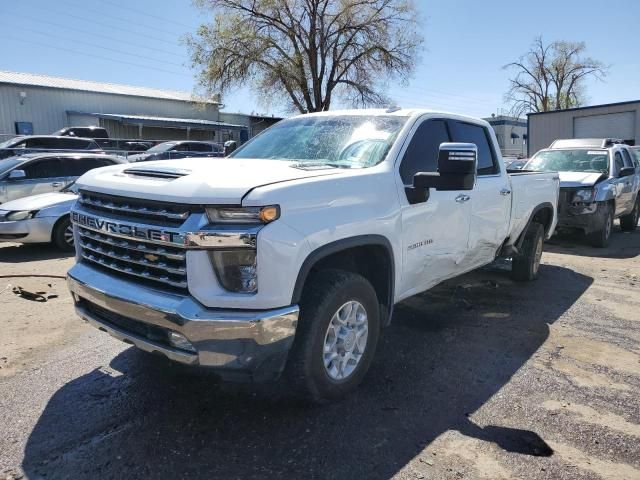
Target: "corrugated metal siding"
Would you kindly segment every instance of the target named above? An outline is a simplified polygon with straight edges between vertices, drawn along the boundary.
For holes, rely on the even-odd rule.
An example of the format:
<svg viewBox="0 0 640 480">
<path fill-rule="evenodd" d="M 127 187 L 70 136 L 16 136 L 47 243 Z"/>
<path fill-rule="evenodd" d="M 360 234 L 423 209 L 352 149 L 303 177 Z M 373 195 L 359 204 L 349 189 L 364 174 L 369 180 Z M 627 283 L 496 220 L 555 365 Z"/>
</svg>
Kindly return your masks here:
<svg viewBox="0 0 640 480">
<path fill-rule="evenodd" d="M 0 83 L 0 133 L 11 134 L 15 132 L 14 122 L 19 121 L 33 122 L 34 134 L 47 134 L 69 125 L 67 110 L 102 113 L 124 113 L 134 115 L 146 115 L 202 119 L 215 121 L 219 120 L 218 106 L 214 104 L 205 105 L 182 101 L 129 96 L 41 87 L 18 86 Z M 26 92 L 27 96 L 22 105 L 20 103 L 20 92 Z"/>
<path fill-rule="evenodd" d="M 574 118 L 625 112 L 635 111 L 635 139 L 636 144 L 640 144 L 640 102 L 622 105 L 607 105 L 600 107 L 587 108 L 583 109 L 551 112 L 540 114 L 529 115 L 529 156 L 533 155 L 539 150 L 543 148 L 547 148 L 554 140 L 564 138 L 574 138 Z"/>
<path fill-rule="evenodd" d="M 127 85 L 57 77 L 53 76 L 20 72 L 0 71 L 0 83 L 4 83 L 21 86 L 35 86 L 79 91 L 94 92 L 131 96 L 138 96 L 147 97 L 155 99 L 163 99 L 185 101 L 189 101 L 193 100 L 193 95 L 188 92 Z"/>
</svg>

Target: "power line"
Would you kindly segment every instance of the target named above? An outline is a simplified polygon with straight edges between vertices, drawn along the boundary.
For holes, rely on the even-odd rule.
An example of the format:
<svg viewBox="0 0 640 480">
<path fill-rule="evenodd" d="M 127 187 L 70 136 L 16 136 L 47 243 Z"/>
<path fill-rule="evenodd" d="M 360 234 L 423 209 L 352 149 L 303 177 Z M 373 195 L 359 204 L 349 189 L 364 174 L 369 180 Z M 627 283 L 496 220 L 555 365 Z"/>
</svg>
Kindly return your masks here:
<svg viewBox="0 0 640 480">
<path fill-rule="evenodd" d="M 161 72 L 179 76 L 193 78 L 188 75 L 181 73 L 152 66 L 137 64 L 139 63 L 130 62 L 123 60 L 119 60 L 72 49 L 63 47 L 58 47 L 28 39 L 13 37 L 13 36 L 2 33 L 3 37 L 22 43 L 28 43 L 48 48 L 54 49 L 57 51 L 65 51 L 74 54 L 116 63 L 137 67 L 142 69 L 159 71 Z"/>
<path fill-rule="evenodd" d="M 190 29 L 194 27 L 193 26 L 182 23 L 169 18 L 163 17 L 146 12 L 146 11 L 129 6 L 125 6 L 108 0 L 102 0 L 103 4 L 104 3 L 110 4 L 118 8 L 125 9 L 145 16 L 146 17 L 154 18 L 158 20 L 163 21 L 175 25 L 180 25 Z"/>
<path fill-rule="evenodd" d="M 403 91 L 416 92 L 419 96 L 424 97 L 431 97 L 435 98 L 439 100 L 448 100 L 443 97 L 451 97 L 451 101 L 455 102 L 459 102 L 472 103 L 486 105 L 494 105 L 495 102 L 488 100 L 478 99 L 480 98 L 467 97 L 459 95 L 446 93 L 439 93 L 435 90 L 430 90 L 414 87 L 403 87 Z"/>
<path fill-rule="evenodd" d="M 146 60 L 179 67 L 184 67 L 184 65 L 150 57 L 108 47 L 84 41 L 83 41 L 81 46 L 90 46 L 94 48 L 102 49 L 108 51 L 122 55 L 127 55 Z M 65 41 L 74 41 L 66 37 L 57 35 L 46 32 L 42 32 L 31 28 L 21 26 L 20 29 L 24 31 L 29 31 L 39 35 L 55 38 Z M 9 26 L 13 26 L 11 24 L 0 20 L 0 24 L 4 24 Z"/>
<path fill-rule="evenodd" d="M 99 21 L 94 18 L 83 17 L 65 11 L 64 16 L 74 18 L 91 24 L 100 25 L 107 28 L 111 30 L 116 30 L 124 32 L 129 34 L 133 34 L 137 36 L 141 36 L 155 41 L 160 42 L 171 45 L 175 47 L 178 46 L 176 42 L 174 42 L 158 37 L 138 32 L 128 29 L 112 25 Z M 61 14 L 54 10 L 50 9 L 49 10 L 56 14 Z"/>
<path fill-rule="evenodd" d="M 44 24 L 89 35 L 105 39 L 113 42 L 125 44 L 128 46 L 134 46 L 156 52 L 184 59 L 187 57 L 183 54 L 180 54 L 142 44 L 119 39 L 114 37 L 97 33 L 58 23 L 39 19 L 32 17 L 23 15 L 19 15 L 13 12 L 4 12 L 17 17 L 24 18 L 28 18 L 32 21 Z"/>
<path fill-rule="evenodd" d="M 66 0 L 57 0 L 62 2 L 75 8 L 82 8 L 83 10 L 92 11 L 103 17 L 111 18 L 116 20 L 120 22 L 131 24 L 136 28 L 140 28 L 140 27 L 153 30 L 157 32 L 159 28 L 152 26 L 146 25 L 142 23 L 130 20 L 108 13 L 101 9 L 97 9 L 93 8 L 87 6 L 87 2 L 80 4 Z M 118 8 L 124 9 L 122 6 Z"/>
</svg>

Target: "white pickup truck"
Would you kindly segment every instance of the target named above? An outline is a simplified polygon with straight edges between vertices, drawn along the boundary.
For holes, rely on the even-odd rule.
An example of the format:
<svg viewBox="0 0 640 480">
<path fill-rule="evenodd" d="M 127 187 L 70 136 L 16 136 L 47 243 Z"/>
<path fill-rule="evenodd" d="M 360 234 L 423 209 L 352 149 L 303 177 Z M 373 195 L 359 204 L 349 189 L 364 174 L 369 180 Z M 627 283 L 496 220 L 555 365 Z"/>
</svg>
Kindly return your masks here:
<svg viewBox="0 0 640 480">
<path fill-rule="evenodd" d="M 447 279 L 488 264 L 501 256 L 511 257 L 514 278 L 531 281 L 537 276 L 544 240 L 555 230 L 559 180 L 556 173 L 507 173 L 489 123 L 464 116 L 420 110 L 393 109 L 340 111 L 303 115 L 279 122 L 225 158 L 201 158 L 108 167 L 89 172 L 78 180 L 80 196 L 72 211 L 78 263 L 67 274 L 77 313 L 96 327 L 143 350 L 163 355 L 179 363 L 212 367 L 223 377 L 264 381 L 284 376 L 293 392 L 318 403 L 345 395 L 361 381 L 372 361 L 380 330 L 390 324 L 394 305 Z"/>
</svg>

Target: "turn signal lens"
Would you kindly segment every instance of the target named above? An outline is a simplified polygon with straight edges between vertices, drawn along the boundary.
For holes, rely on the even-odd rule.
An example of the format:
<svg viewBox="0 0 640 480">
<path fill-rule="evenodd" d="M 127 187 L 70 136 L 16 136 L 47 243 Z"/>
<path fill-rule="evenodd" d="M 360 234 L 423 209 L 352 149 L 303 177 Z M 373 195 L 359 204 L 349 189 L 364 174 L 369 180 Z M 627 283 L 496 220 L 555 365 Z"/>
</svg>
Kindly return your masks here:
<svg viewBox="0 0 640 480">
<path fill-rule="evenodd" d="M 280 211 L 278 206 L 267 206 L 263 207 L 207 207 L 206 209 L 209 220 L 213 223 L 233 223 L 240 224 L 263 223 L 269 223 L 279 218 Z"/>
<path fill-rule="evenodd" d="M 268 223 L 276 220 L 279 216 L 279 211 L 278 207 L 274 206 L 263 207 L 260 211 L 259 216 L 260 220 L 264 223 Z"/>
</svg>

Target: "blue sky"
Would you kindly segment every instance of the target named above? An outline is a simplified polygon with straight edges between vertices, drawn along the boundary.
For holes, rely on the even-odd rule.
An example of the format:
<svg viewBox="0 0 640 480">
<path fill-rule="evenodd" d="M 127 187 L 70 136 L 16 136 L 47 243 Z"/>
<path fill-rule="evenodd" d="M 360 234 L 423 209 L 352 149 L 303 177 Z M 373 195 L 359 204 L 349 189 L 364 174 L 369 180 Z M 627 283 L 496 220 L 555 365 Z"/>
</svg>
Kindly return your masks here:
<svg viewBox="0 0 640 480">
<path fill-rule="evenodd" d="M 537 34 L 548 41 L 559 39 L 585 41 L 591 56 L 612 66 L 605 82 L 590 81 L 587 91 L 590 104 L 640 99 L 640 38 L 636 32 L 640 20 L 640 2 L 636 0 L 608 0 L 604 9 L 602 1 L 542 0 L 519 2 L 511 0 L 415 0 L 422 14 L 425 48 L 409 86 L 389 85 L 389 94 L 399 105 L 432 108 L 485 117 L 503 107 L 503 95 L 508 85 L 508 73 L 500 68 L 524 53 Z M 206 14 L 192 6 L 190 0 L 24 0 L 18 1 L 0 0 L 0 38 L 3 44 L 0 69 L 63 76 L 73 78 L 192 91 L 195 85 L 193 72 L 188 68 L 187 51 L 179 40 L 209 18 Z M 259 98 L 246 90 L 229 93 L 224 99 L 228 111 L 280 113 L 277 108 L 260 103 Z"/>
</svg>

